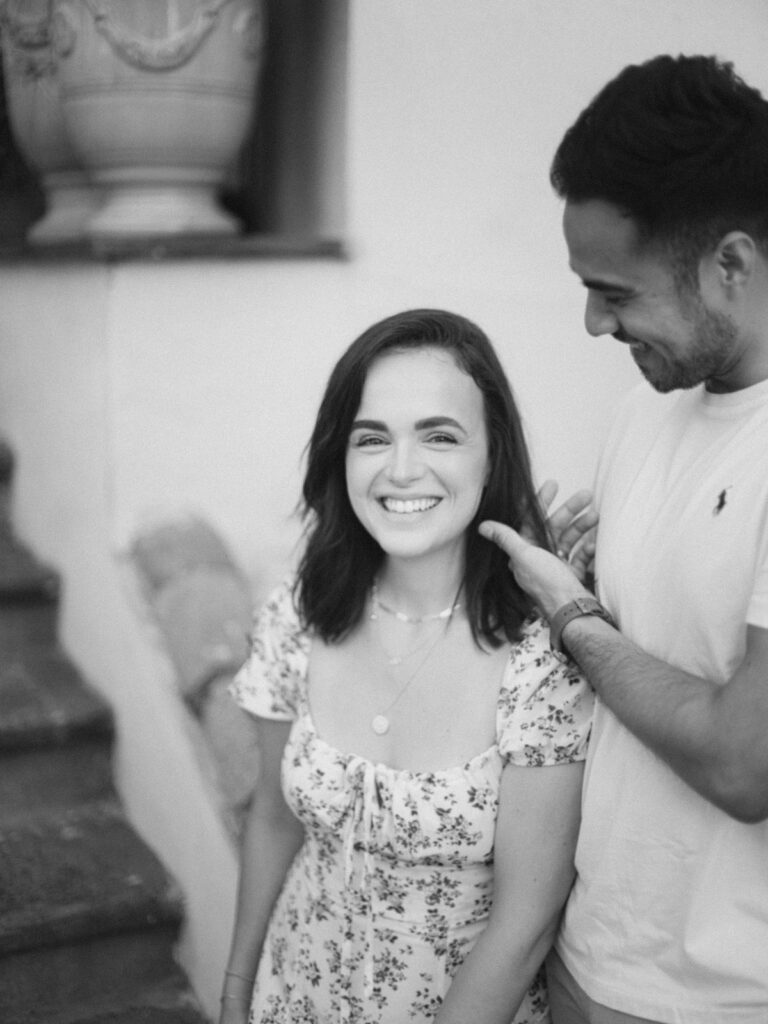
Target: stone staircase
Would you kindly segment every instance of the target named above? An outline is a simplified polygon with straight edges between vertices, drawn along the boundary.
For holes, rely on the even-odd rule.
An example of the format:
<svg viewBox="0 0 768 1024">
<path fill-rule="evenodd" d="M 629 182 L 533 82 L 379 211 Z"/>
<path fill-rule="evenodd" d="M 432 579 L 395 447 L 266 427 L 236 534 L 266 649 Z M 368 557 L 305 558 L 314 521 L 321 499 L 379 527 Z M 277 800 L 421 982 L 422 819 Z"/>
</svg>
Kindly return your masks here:
<svg viewBox="0 0 768 1024">
<path fill-rule="evenodd" d="M 56 641 L 58 579 L 14 537 L 6 510 L 12 462 L 8 449 L 0 441 L 0 1023 L 9 1024 L 205 1024 L 186 979 L 173 958 L 182 916 L 182 897 L 166 871 L 126 820 L 113 786 L 111 768 L 113 720 L 109 706 L 85 684 Z"/>
</svg>

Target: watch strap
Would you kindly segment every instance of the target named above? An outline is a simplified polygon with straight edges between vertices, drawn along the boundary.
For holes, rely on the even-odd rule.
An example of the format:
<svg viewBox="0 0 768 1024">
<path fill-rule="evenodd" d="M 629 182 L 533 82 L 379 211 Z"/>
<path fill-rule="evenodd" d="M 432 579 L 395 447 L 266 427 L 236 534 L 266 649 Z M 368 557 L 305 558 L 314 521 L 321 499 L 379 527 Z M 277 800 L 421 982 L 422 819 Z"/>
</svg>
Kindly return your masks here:
<svg viewBox="0 0 768 1024">
<path fill-rule="evenodd" d="M 598 600 L 592 597 L 579 597 L 565 604 L 558 609 L 550 620 L 550 644 L 553 650 L 560 654 L 564 654 L 565 650 L 562 643 L 562 633 L 565 626 L 575 618 L 583 616 L 594 616 L 602 619 L 615 627 L 615 622 L 611 615 Z"/>
</svg>

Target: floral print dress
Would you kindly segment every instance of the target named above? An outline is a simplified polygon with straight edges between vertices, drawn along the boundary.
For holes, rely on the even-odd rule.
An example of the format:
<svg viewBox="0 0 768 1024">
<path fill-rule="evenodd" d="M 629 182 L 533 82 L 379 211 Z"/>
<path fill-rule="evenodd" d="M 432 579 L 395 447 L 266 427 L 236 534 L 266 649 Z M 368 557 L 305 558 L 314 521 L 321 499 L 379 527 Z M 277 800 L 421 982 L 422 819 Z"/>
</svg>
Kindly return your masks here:
<svg viewBox="0 0 768 1024">
<path fill-rule="evenodd" d="M 592 707 L 591 691 L 575 668 L 558 663 L 550 651 L 548 627 L 538 618 L 526 622 L 522 639 L 511 647 L 498 701 L 495 744 L 462 766 L 426 772 L 400 770 L 334 749 L 316 733 L 308 706 L 307 675 L 310 636 L 300 627 L 288 580 L 274 592 L 257 620 L 251 655 L 231 686 L 234 698 L 246 710 L 261 717 L 293 722 L 281 768 L 285 798 L 305 829 L 305 840 L 290 869 L 273 911 L 258 970 L 249 1017 L 250 1024 L 427 1024 L 433 1020 L 453 977 L 485 925 L 493 896 L 493 848 L 501 773 L 505 762 L 534 767 L 572 762 L 585 758 Z M 540 971 L 513 1021 L 517 1024 L 538 1024 L 549 1020 L 544 980 Z"/>
</svg>

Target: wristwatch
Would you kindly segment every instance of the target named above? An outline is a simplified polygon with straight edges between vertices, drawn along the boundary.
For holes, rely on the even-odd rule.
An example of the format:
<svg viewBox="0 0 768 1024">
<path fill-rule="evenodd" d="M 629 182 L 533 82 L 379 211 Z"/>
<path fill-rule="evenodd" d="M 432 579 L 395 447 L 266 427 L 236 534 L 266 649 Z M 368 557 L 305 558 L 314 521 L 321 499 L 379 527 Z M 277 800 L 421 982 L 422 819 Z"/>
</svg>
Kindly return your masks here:
<svg viewBox="0 0 768 1024">
<path fill-rule="evenodd" d="M 553 651 L 561 660 L 568 655 L 562 643 L 562 632 L 567 623 L 578 617 L 585 616 L 595 616 L 604 620 L 616 629 L 616 624 L 613 618 L 600 602 L 592 597 L 581 597 L 573 600 L 560 607 L 553 616 L 550 622 L 550 644 Z"/>
</svg>

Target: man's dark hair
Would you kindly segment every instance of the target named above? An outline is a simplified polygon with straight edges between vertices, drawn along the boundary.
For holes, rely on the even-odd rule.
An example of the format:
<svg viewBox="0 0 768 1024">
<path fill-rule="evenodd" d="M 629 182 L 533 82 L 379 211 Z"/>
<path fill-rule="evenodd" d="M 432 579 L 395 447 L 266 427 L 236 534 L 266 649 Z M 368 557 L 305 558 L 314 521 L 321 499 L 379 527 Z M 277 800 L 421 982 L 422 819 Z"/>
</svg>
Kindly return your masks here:
<svg viewBox="0 0 768 1024">
<path fill-rule="evenodd" d="M 396 314 L 371 326 L 350 345 L 331 373 L 308 447 L 308 463 L 304 481 L 302 510 L 307 522 L 306 545 L 297 575 L 296 600 L 303 622 L 327 641 L 339 641 L 360 621 L 372 582 L 385 556 L 381 548 L 359 522 L 349 500 L 346 482 L 346 453 L 353 422 L 361 403 L 366 377 L 374 361 L 385 353 L 435 348 L 450 354 L 459 368 L 472 378 L 482 393 L 488 442 L 489 475 L 477 512 L 466 532 L 464 602 L 475 642 L 497 647 L 505 635 L 511 641 L 519 639 L 520 627 L 532 610 L 531 600 L 517 584 L 507 565 L 507 557 L 497 546 L 478 535 L 477 527 L 485 518 L 504 522 L 519 530 L 526 526 L 537 543 L 551 549 L 548 529 L 537 500 L 521 421 L 506 375 L 486 334 L 476 325 L 462 316 L 440 310 L 420 309 Z"/>
<path fill-rule="evenodd" d="M 736 74 L 731 64 L 710 56 L 659 56 L 639 65 L 630 65 L 603 88 L 564 135 L 551 167 L 551 183 L 560 197 L 575 202 L 597 199 L 609 202 L 627 212 L 637 223 L 643 241 L 659 243 L 689 269 L 730 230 L 744 230 L 763 251 L 768 251 L 768 102 Z"/>
</svg>

